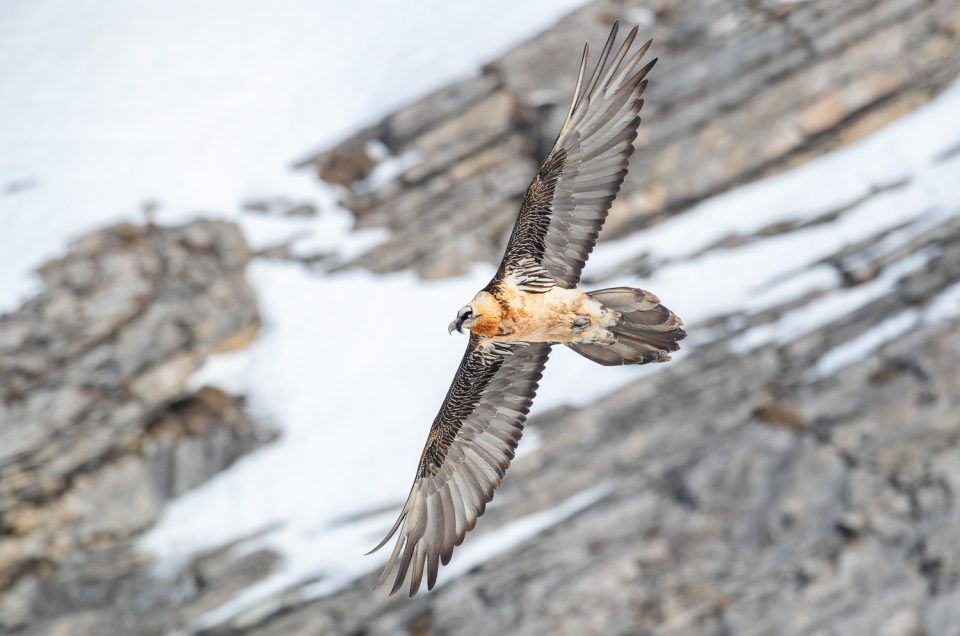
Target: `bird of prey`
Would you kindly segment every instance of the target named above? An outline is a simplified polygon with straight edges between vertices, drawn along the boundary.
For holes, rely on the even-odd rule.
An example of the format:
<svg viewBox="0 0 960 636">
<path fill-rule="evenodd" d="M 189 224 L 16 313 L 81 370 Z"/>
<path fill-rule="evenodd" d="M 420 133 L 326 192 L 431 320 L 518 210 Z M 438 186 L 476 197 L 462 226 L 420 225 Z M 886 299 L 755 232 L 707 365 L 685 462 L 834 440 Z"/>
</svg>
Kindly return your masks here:
<svg viewBox="0 0 960 636">
<path fill-rule="evenodd" d="M 630 55 L 638 28 L 631 30 L 611 59 L 619 25 L 615 24 L 592 73 L 585 77 L 590 47 L 585 46 L 572 103 L 555 144 L 527 191 L 501 263 L 491 282 L 459 310 L 448 331 L 470 330 L 467 349 L 422 450 L 414 484 L 395 524 L 373 552 L 397 535 L 395 547 L 376 585 L 380 586 L 393 574 L 392 595 L 409 579 L 410 597 L 416 593 L 426 572 L 428 589 L 434 588 L 440 563 L 447 565 L 454 549 L 474 527 L 510 465 L 552 344 L 563 344 L 601 365 L 639 364 L 668 361 L 683 337 L 682 321 L 650 292 L 625 286 L 586 292 L 578 287 L 582 269 L 624 179 L 638 129 L 647 75 L 657 60 L 638 66 L 651 40 Z"/>
</svg>

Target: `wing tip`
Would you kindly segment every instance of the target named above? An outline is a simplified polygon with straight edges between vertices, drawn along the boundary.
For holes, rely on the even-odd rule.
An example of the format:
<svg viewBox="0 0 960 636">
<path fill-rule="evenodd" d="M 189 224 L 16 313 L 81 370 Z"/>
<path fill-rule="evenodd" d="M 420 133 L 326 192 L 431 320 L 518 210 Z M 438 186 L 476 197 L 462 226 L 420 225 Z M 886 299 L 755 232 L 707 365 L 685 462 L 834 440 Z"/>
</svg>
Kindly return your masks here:
<svg viewBox="0 0 960 636">
<path fill-rule="evenodd" d="M 407 515 L 407 512 L 404 508 L 394 524 L 381 541 L 372 549 L 368 552 L 363 555 L 368 556 L 373 554 L 385 546 L 396 533 Z"/>
</svg>

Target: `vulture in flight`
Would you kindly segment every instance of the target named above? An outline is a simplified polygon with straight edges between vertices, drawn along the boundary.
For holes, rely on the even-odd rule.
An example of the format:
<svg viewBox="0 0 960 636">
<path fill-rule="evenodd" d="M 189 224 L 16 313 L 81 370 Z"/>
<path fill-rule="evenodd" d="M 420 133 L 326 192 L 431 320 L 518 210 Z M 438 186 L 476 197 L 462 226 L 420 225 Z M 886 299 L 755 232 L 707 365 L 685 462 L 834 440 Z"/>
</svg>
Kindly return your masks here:
<svg viewBox="0 0 960 636">
<path fill-rule="evenodd" d="M 591 75 L 585 74 L 590 46 L 585 46 L 572 103 L 554 146 L 527 190 L 501 263 L 491 282 L 458 312 L 448 331 L 470 331 L 468 346 L 444 401 L 432 425 L 418 465 L 414 483 L 396 522 L 373 552 L 396 536 L 395 545 L 376 586 L 393 577 L 391 595 L 409 581 L 409 594 L 416 594 L 425 573 L 428 589 L 434 588 L 440 564 L 448 564 L 454 549 L 474 527 L 510 464 L 552 345 L 563 344 L 601 365 L 641 364 L 667 361 L 685 335 L 681 320 L 648 291 L 623 286 L 587 292 L 578 287 L 581 272 L 627 172 L 639 123 L 647 75 L 657 59 L 639 67 L 650 40 L 630 54 L 638 29 L 631 30 L 611 58 L 618 29 L 615 23 Z"/>
</svg>

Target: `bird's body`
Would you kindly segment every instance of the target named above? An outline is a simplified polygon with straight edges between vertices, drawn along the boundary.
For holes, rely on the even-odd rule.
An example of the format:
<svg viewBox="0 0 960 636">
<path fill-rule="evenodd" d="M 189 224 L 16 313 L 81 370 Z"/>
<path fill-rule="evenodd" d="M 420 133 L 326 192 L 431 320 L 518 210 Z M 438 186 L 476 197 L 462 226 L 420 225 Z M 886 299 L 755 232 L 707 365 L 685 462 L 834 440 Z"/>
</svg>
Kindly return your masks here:
<svg viewBox="0 0 960 636">
<path fill-rule="evenodd" d="M 603 366 L 667 361 L 684 335 L 682 321 L 649 292 L 623 286 L 587 292 L 578 287 L 582 270 L 625 175 L 636 135 L 646 77 L 656 60 L 637 69 L 649 41 L 627 59 L 638 29 L 633 29 L 610 60 L 618 28 L 615 24 L 594 72 L 586 79 L 587 47 L 584 51 L 573 101 L 555 145 L 526 192 L 503 259 L 491 282 L 460 310 L 448 330 L 469 329 L 470 337 L 466 352 L 428 436 L 411 490 L 398 519 L 376 550 L 400 533 L 377 586 L 395 572 L 392 594 L 408 579 L 411 597 L 426 574 L 429 589 L 435 584 L 440 563 L 446 564 L 491 500 L 513 456 L 552 345 L 563 344 Z"/>
<path fill-rule="evenodd" d="M 513 280 L 509 277 L 491 291 L 483 291 L 474 298 L 473 305 L 481 305 L 483 318 L 470 326 L 470 331 L 478 336 L 506 342 L 537 342 L 561 344 L 578 343 L 590 343 L 610 339 L 610 334 L 606 328 L 615 325 L 619 315 L 591 298 L 580 288 L 569 289 L 556 286 L 545 292 L 539 293 L 529 292 L 518 288 Z"/>
</svg>

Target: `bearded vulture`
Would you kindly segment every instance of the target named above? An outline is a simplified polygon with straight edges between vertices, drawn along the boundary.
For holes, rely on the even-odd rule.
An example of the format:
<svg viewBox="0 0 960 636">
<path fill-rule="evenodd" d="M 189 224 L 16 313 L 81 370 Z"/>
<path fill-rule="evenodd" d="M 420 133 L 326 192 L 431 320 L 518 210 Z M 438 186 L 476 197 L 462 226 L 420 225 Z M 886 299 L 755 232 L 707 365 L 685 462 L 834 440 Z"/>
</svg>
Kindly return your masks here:
<svg viewBox="0 0 960 636">
<path fill-rule="evenodd" d="M 578 287 L 582 269 L 624 179 L 639 124 L 647 75 L 657 59 L 637 68 L 651 40 L 627 57 L 639 30 L 633 28 L 610 59 L 619 26 L 615 24 L 589 80 L 585 77 L 590 46 L 585 46 L 572 103 L 556 142 L 527 191 L 501 263 L 491 282 L 458 312 L 448 331 L 469 329 L 469 342 L 456 375 L 428 435 L 411 490 L 395 524 L 372 553 L 397 536 L 396 543 L 376 586 L 393 577 L 391 595 L 409 581 L 410 597 L 416 593 L 426 572 L 428 590 L 434 588 L 440 563 L 447 565 L 453 552 L 482 515 L 510 464 L 552 345 L 561 343 L 603 366 L 667 361 L 685 335 L 681 320 L 648 291 L 624 287 L 585 292 Z"/>
</svg>

